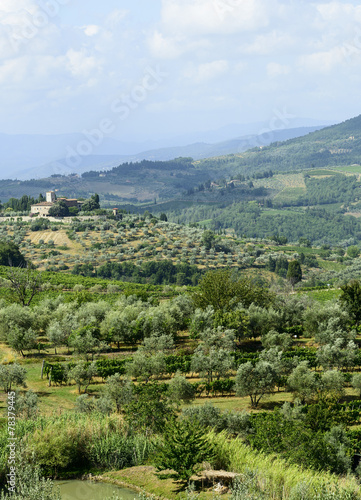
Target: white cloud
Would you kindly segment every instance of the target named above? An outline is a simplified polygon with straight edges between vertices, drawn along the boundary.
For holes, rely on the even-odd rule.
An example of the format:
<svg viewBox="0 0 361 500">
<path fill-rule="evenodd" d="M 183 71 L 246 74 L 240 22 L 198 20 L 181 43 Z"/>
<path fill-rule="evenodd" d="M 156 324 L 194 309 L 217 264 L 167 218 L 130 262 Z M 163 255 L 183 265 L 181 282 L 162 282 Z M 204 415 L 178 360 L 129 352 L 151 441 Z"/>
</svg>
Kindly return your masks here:
<svg viewBox="0 0 361 500">
<path fill-rule="evenodd" d="M 235 109 L 248 112 L 250 117 L 242 115 L 242 121 L 258 119 L 252 113 L 267 114 L 270 103 L 297 102 L 302 110 L 302 89 L 315 89 L 305 104 L 315 114 L 320 101 L 335 92 L 335 98 L 346 99 L 339 89 L 349 85 L 352 92 L 357 93 L 361 74 L 361 3 L 355 0 L 336 1 L 320 0 L 295 2 L 288 0 L 165 0 L 161 2 L 109 0 L 103 3 L 90 0 L 82 5 L 69 1 L 66 7 L 62 5 L 58 16 L 49 17 L 46 26 L 36 29 L 35 34 L 14 47 L 14 37 L 21 36 L 45 0 L 0 0 L 0 105 L 4 118 L 11 107 L 7 95 L 11 94 L 11 104 L 20 116 L 37 103 L 46 117 L 49 102 L 58 112 L 53 121 L 65 128 L 72 127 L 94 115 L 102 116 L 108 109 L 111 98 L 127 93 L 137 84 L 146 67 L 158 65 L 170 75 L 159 90 L 132 115 L 132 120 L 146 120 L 147 113 L 159 113 L 159 123 L 177 122 L 185 107 L 194 111 L 193 120 L 206 121 L 205 114 L 217 122 L 221 112 L 233 122 Z M 115 8 L 120 4 L 129 10 Z M 68 115 L 61 123 L 61 114 Z M 29 124 L 35 117 L 28 115 Z M 201 109 L 207 113 L 195 113 Z"/>
<path fill-rule="evenodd" d="M 85 34 L 90 37 L 98 34 L 100 30 L 100 27 L 96 25 L 87 25 L 89 26 L 84 26 L 83 29 Z"/>
<path fill-rule="evenodd" d="M 221 76 L 228 71 L 229 65 L 227 61 L 223 60 L 219 60 L 208 63 L 201 64 L 198 69 L 196 79 L 197 83 L 204 83 L 213 79 Z"/>
<path fill-rule="evenodd" d="M 318 52 L 305 55 L 301 56 L 299 60 L 299 67 L 300 71 L 314 74 L 323 73 L 329 73 L 340 66 L 341 64 L 345 63 L 347 59 L 345 53 L 344 47 L 338 46 L 326 51 Z"/>
<path fill-rule="evenodd" d="M 269 23 L 269 19 L 274 5 L 274 0 L 227 0 L 163 0 L 162 19 L 165 29 L 187 36 L 192 35 L 219 34 L 230 34 L 241 31 L 247 32 L 266 27 Z"/>
<path fill-rule="evenodd" d="M 155 31 L 149 40 L 149 47 L 153 55 L 158 58 L 165 59 L 174 59 L 179 57 L 186 49 L 186 47 L 180 43 L 177 42 L 175 38 L 170 37 L 166 37 L 161 33 L 159 31 Z"/>
<path fill-rule="evenodd" d="M 67 66 L 72 74 L 77 77 L 86 77 L 86 78 L 94 72 L 99 70 L 99 63 L 95 57 L 87 55 L 84 49 L 77 51 L 71 49 L 66 53 L 67 61 Z"/>
<path fill-rule="evenodd" d="M 108 15 L 105 21 L 105 25 L 109 27 L 110 28 L 114 28 L 124 21 L 124 19 L 128 16 L 129 12 L 128 10 L 122 9 L 115 9 Z"/>
<path fill-rule="evenodd" d="M 339 27 L 344 26 L 344 22 L 361 22 L 361 6 L 359 5 L 356 6 L 350 3 L 341 2 L 335 1 L 327 3 L 322 3 L 317 6 L 317 10 L 321 15 L 324 20 L 329 23 L 336 23 Z"/>
<path fill-rule="evenodd" d="M 291 71 L 291 70 L 290 66 L 288 66 L 273 62 L 272 62 L 267 65 L 267 73 L 269 77 L 274 78 L 279 76 L 283 76 L 288 75 Z"/>
<path fill-rule="evenodd" d="M 252 42 L 240 47 L 240 52 L 245 54 L 254 55 L 268 55 L 277 52 L 277 53 L 289 51 L 291 47 L 295 46 L 295 37 L 285 31 L 276 31 L 274 30 L 269 33 L 256 36 Z"/>
</svg>

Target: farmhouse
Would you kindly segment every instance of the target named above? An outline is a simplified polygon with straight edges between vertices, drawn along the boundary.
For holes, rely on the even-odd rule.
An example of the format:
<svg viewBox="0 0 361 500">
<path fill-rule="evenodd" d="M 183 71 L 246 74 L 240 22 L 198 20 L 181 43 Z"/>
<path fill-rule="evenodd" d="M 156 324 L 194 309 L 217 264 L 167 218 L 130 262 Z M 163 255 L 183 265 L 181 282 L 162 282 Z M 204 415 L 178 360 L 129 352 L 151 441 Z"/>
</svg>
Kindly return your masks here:
<svg viewBox="0 0 361 500">
<path fill-rule="evenodd" d="M 46 193 L 46 201 L 37 204 L 31 205 L 31 214 L 37 214 L 41 216 L 49 216 L 49 209 L 57 202 L 61 201 L 65 202 L 68 207 L 75 207 L 81 210 L 81 207 L 84 202 L 76 199 L 69 199 L 61 197 L 62 198 L 56 198 L 55 191 L 51 191 Z"/>
</svg>

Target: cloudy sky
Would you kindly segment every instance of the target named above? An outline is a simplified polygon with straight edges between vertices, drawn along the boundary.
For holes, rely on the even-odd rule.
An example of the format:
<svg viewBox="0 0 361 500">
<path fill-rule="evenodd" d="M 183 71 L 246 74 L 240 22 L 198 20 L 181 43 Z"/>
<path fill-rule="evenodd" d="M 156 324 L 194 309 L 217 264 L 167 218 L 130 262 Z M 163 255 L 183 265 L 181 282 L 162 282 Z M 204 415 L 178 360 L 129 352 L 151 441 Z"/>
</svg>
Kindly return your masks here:
<svg viewBox="0 0 361 500">
<path fill-rule="evenodd" d="M 361 1 L 255 0 L 0 0 L 0 133 L 41 133 L 54 134 L 99 129 L 110 136 L 134 141 L 174 136 L 192 131 L 215 129 L 228 124 L 265 121 L 271 124 L 280 113 L 322 121 L 340 121 L 361 114 Z"/>
</svg>

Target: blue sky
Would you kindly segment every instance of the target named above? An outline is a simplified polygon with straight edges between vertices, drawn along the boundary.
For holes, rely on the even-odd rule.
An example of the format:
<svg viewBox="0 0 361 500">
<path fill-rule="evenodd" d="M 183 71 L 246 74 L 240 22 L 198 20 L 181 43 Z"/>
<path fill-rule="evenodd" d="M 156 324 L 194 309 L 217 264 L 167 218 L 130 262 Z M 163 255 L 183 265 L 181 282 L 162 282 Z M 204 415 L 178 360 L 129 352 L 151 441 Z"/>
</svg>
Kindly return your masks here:
<svg viewBox="0 0 361 500">
<path fill-rule="evenodd" d="M 111 0 L 0 0 L 0 133 L 64 133 L 104 129 L 104 134 L 133 142 L 174 137 L 188 132 L 215 129 L 231 123 L 274 122 L 280 112 L 290 117 L 286 124 L 291 128 L 294 117 L 305 117 L 320 121 L 341 121 L 361 113 L 360 99 L 361 81 L 361 3 L 356 1 L 252 0 Z"/>
</svg>

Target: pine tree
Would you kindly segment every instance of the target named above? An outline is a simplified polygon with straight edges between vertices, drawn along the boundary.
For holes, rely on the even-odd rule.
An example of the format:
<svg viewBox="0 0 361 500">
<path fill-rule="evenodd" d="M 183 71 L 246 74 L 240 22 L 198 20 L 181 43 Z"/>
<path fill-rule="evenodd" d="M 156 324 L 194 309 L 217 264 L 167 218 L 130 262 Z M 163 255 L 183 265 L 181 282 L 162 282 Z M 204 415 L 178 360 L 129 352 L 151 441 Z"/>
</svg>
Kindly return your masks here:
<svg viewBox="0 0 361 500">
<path fill-rule="evenodd" d="M 302 270 L 299 261 L 295 260 L 289 263 L 287 274 L 287 279 L 294 288 L 294 285 L 302 280 Z"/>
<path fill-rule="evenodd" d="M 190 478 L 196 470 L 196 465 L 206 461 L 211 461 L 214 457 L 215 452 L 213 446 L 207 439 L 204 433 L 204 429 L 199 423 L 192 420 L 170 420 L 166 426 L 163 436 L 163 443 L 158 448 L 158 453 L 156 459 L 156 466 L 158 471 L 170 469 L 174 471 L 176 476 L 186 482 L 188 482 Z"/>
</svg>

